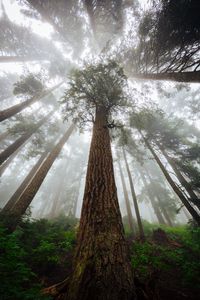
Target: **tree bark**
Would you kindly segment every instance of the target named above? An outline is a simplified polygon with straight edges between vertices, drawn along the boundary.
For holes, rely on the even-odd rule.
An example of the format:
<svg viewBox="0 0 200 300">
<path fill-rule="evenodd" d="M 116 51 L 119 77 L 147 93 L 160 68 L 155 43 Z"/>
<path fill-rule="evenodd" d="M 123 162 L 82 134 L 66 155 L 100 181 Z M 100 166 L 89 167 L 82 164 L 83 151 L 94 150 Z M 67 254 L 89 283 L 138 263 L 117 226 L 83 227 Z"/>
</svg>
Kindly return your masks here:
<svg viewBox="0 0 200 300">
<path fill-rule="evenodd" d="M 0 154 L 0 165 L 1 165 L 20 147 L 38 130 L 50 117 L 54 112 L 55 111 L 51 111 L 51 112 L 46 115 L 48 116 L 46 116 L 39 121 L 36 127 L 32 130 L 27 132 L 20 137 L 14 142 L 10 145 L 3 151 Z"/>
<path fill-rule="evenodd" d="M 11 212 L 11 213 L 14 217 L 14 221 L 13 225 L 11 229 L 14 230 L 19 222 L 21 217 L 26 211 L 33 199 L 39 189 L 47 174 L 55 160 L 59 154 L 61 152 L 62 148 L 70 136 L 73 131 L 75 127 L 73 123 L 68 129 L 64 135 L 56 145 L 47 157 L 43 162 L 35 174 L 32 178 L 28 185 L 24 190 L 18 199 L 17 203 L 12 207 Z"/>
<path fill-rule="evenodd" d="M 192 188 L 190 183 L 186 180 L 177 167 L 175 162 L 174 161 L 160 145 L 158 145 L 163 155 L 166 159 L 170 166 L 171 166 L 179 181 L 185 189 L 189 195 L 190 197 L 191 202 L 193 202 L 198 208 L 200 211 L 200 200 L 194 192 Z"/>
<path fill-rule="evenodd" d="M 140 130 L 140 132 L 141 134 L 146 146 L 149 150 L 153 156 L 160 168 L 166 179 L 174 191 L 181 201 L 185 206 L 193 218 L 197 223 L 200 227 L 200 217 L 198 213 L 196 211 L 190 204 L 187 199 L 180 190 L 175 183 L 171 177 L 163 164 L 153 149 L 148 141 L 144 136 Z"/>
<path fill-rule="evenodd" d="M 165 73 L 161 73 L 155 74 L 157 73 L 141 74 L 131 74 L 131 77 L 135 78 L 133 79 L 152 80 L 164 80 L 169 81 L 184 82 L 199 83 L 200 81 L 200 71 L 195 71 L 191 72 L 181 72 Z"/>
<path fill-rule="evenodd" d="M 31 105 L 35 102 L 38 101 L 48 95 L 53 91 L 59 87 L 59 86 L 64 83 L 62 82 L 52 88 L 43 92 L 39 95 L 34 96 L 31 98 L 21 103 L 15 105 L 4 110 L 0 111 L 0 122 L 1 122 L 11 117 L 20 112 L 27 107 Z"/>
<path fill-rule="evenodd" d="M 126 154 L 124 148 L 123 149 L 123 154 L 126 167 L 128 175 L 130 187 L 131 188 L 131 192 L 133 200 L 135 211 L 138 225 L 139 233 L 141 239 L 144 240 L 145 238 L 143 227 L 140 214 L 135 191 L 131 174 L 127 160 Z"/>
<path fill-rule="evenodd" d="M 126 207 L 128 219 L 129 225 L 131 231 L 134 236 L 136 235 L 134 226 L 132 213 L 130 204 L 127 190 L 125 181 L 123 172 L 122 171 L 121 165 L 119 157 L 118 158 L 118 163 L 120 175 L 124 196 Z"/>
<path fill-rule="evenodd" d="M 107 111 L 103 108 L 97 108 L 96 113 L 90 150 L 85 189 L 76 249 L 74 260 L 74 267 L 66 293 L 58 299 L 79 300 L 128 300 L 135 299 L 133 276 L 129 259 L 127 245 L 125 240 L 122 221 L 117 196 L 115 182 L 111 149 L 109 131 L 107 125 Z"/>
<path fill-rule="evenodd" d="M 41 165 L 47 155 L 49 151 L 45 151 L 41 156 L 37 162 L 30 171 L 21 184 L 15 192 L 11 197 L 4 207 L 1 212 L 1 214 L 5 214 L 10 211 L 15 204 L 22 193 L 29 183 L 30 181 L 33 177 Z"/>
</svg>

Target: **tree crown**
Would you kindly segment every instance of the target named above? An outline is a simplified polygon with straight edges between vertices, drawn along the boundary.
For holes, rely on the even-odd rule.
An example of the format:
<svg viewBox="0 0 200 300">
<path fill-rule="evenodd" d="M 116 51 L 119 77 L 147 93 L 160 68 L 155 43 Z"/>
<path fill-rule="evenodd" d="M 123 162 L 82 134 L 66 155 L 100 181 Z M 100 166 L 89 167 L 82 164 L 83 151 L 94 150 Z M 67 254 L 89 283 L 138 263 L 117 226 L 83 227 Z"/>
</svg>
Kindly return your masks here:
<svg viewBox="0 0 200 300">
<path fill-rule="evenodd" d="M 73 70 L 70 77 L 69 86 L 60 102 L 64 104 L 64 109 L 65 119 L 71 118 L 80 125 L 82 125 L 88 121 L 94 121 L 94 116 L 96 109 L 103 108 L 108 116 L 109 117 L 111 113 L 119 111 L 120 108 L 128 106 L 127 81 L 122 68 L 114 61 L 110 61 L 106 64 L 101 63 L 94 65 L 86 65 L 82 70 Z"/>
</svg>

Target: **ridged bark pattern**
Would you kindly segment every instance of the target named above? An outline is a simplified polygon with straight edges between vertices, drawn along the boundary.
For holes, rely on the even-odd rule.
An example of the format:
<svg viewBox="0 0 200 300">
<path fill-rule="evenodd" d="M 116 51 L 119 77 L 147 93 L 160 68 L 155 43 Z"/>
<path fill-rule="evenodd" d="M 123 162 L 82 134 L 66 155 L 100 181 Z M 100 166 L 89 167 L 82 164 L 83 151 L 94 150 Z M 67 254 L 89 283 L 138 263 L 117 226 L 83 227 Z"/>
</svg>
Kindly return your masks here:
<svg viewBox="0 0 200 300">
<path fill-rule="evenodd" d="M 63 295 L 62 299 L 73 300 L 127 300 L 134 299 L 134 288 L 133 277 L 125 239 L 120 211 L 119 207 L 115 182 L 109 132 L 107 125 L 107 119 L 105 109 L 97 109 L 90 150 L 85 189 L 78 236 L 76 252 L 74 259 L 74 266 L 73 273 L 70 279 L 67 294 Z"/>
</svg>

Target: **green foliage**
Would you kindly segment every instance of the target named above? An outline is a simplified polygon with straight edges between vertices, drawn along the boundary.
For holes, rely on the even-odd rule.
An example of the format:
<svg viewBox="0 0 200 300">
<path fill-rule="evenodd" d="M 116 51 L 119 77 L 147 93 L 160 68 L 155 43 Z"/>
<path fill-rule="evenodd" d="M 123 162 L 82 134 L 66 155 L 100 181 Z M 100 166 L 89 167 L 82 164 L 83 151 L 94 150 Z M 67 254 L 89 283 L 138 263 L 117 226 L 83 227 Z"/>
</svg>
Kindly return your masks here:
<svg viewBox="0 0 200 300">
<path fill-rule="evenodd" d="M 95 109 L 103 107 L 108 116 L 112 113 L 119 111 L 121 107 L 127 107 L 128 103 L 127 99 L 127 95 L 125 92 L 127 85 L 126 77 L 121 67 L 114 61 L 109 61 L 106 64 L 100 63 L 99 64 L 87 65 L 81 70 L 74 70 L 71 74 L 69 85 L 61 102 L 64 105 L 63 108 L 65 119 L 73 119 L 78 125 L 83 126 L 87 122 L 94 122 Z"/>
<path fill-rule="evenodd" d="M 36 280 L 36 274 L 32 272 L 31 268 L 28 265 L 25 260 L 28 253 L 25 251 L 21 245 L 20 240 L 21 234 L 19 230 L 11 234 L 7 234 L 4 229 L 0 226 L 0 267 L 1 279 L 0 292 L 2 300 L 18 300 L 25 299 L 23 300 L 45 299 L 49 299 L 41 296 L 40 293 L 41 286 Z"/>
<path fill-rule="evenodd" d="M 62 266 L 67 269 L 71 263 L 65 260 L 67 253 L 71 252 L 74 246 L 75 240 L 75 232 L 73 229 L 77 222 L 75 219 L 63 217 L 50 221 L 42 219 L 37 221 L 31 222 L 28 220 L 22 222 L 20 226 L 14 233 L 10 234 L 6 231 L 2 225 L 0 228 L 0 273 L 2 274 L 0 292 L 2 299 L 3 300 L 39 299 L 50 299 L 41 295 L 40 291 L 42 287 L 41 282 L 43 277 L 48 277 L 50 272 L 54 273 L 57 268 L 61 268 Z"/>
<path fill-rule="evenodd" d="M 159 277 L 163 274 L 169 273 L 170 274 L 174 272 L 175 269 L 180 275 L 181 279 L 180 286 L 187 287 L 196 288 L 200 287 L 199 275 L 200 265 L 199 259 L 200 247 L 200 229 L 196 227 L 192 228 L 184 226 L 178 227 L 165 227 L 169 240 L 169 244 L 165 245 L 158 245 L 153 242 L 148 242 L 142 243 L 134 242 L 132 248 L 132 256 L 131 260 L 134 271 L 139 278 L 143 281 L 149 280 L 153 274 L 160 274 Z"/>
<path fill-rule="evenodd" d="M 14 85 L 13 93 L 14 95 L 25 94 L 33 96 L 34 95 L 42 92 L 44 88 L 42 81 L 42 79 L 40 75 L 28 74 L 27 76 L 23 75 L 20 77 L 20 81 L 17 81 Z"/>
</svg>

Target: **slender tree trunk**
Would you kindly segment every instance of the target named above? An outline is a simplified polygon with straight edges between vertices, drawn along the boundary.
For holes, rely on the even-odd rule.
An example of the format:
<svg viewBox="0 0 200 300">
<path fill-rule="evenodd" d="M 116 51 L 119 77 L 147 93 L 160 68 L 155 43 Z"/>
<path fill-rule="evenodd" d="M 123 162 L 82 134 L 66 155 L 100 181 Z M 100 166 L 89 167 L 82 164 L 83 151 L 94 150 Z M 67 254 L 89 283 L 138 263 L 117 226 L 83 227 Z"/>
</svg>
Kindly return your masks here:
<svg viewBox="0 0 200 300">
<path fill-rule="evenodd" d="M 9 136 L 9 131 L 6 131 L 1 134 L 0 135 L 0 143 L 2 141 Z"/>
<path fill-rule="evenodd" d="M 19 147 L 2 165 L 0 165 L 0 178 L 6 170 L 7 168 L 10 164 L 15 158 L 24 146 L 28 141 L 28 139 L 24 144 Z"/>
<path fill-rule="evenodd" d="M 142 169 L 140 169 L 140 173 L 143 183 L 144 187 L 146 187 L 148 191 L 150 201 L 154 212 L 157 218 L 159 224 L 163 224 L 164 225 L 166 224 L 159 207 L 157 201 L 155 199 L 155 195 L 153 195 L 152 191 L 149 189 L 148 184 Z"/>
<path fill-rule="evenodd" d="M 161 202 L 159 197 L 157 195 L 157 198 L 160 204 L 160 208 L 166 220 L 168 225 L 172 227 L 173 227 L 173 224 L 169 215 L 166 208 L 163 206 Z"/>
<path fill-rule="evenodd" d="M 37 101 L 38 101 L 48 95 L 53 91 L 59 87 L 59 86 L 63 84 L 63 81 L 52 88 L 48 90 L 44 91 L 39 95 L 36 95 L 29 99 L 21 103 L 15 105 L 4 110 L 0 111 L 0 122 L 1 122 L 11 117 L 20 112 L 27 107 L 31 105 Z"/>
<path fill-rule="evenodd" d="M 140 237 L 143 241 L 145 238 L 143 227 L 140 214 L 135 191 L 131 174 L 127 160 L 126 154 L 124 148 L 123 149 L 123 154 L 126 167 L 128 175 L 130 187 L 131 188 L 131 192 L 133 200 L 135 211 L 138 225 Z"/>
<path fill-rule="evenodd" d="M 61 195 L 63 192 L 63 188 L 65 184 L 66 180 L 66 176 L 67 178 L 68 176 L 67 172 L 68 170 L 67 166 L 69 162 L 68 157 L 66 160 L 59 171 L 62 176 L 59 183 L 58 184 L 55 195 L 54 195 L 53 199 L 52 203 L 53 202 L 50 213 L 49 214 L 49 218 L 54 218 L 58 216 L 60 212 L 59 209 L 60 199 Z"/>
<path fill-rule="evenodd" d="M 118 161 L 117 161 L 118 163 L 120 175 L 124 196 L 126 207 L 128 219 L 130 229 L 133 235 L 135 236 L 136 234 L 134 226 L 132 213 L 130 204 L 127 190 L 125 181 L 121 166 L 120 160 L 118 156 Z"/>
<path fill-rule="evenodd" d="M 28 185 L 24 190 L 18 199 L 17 203 L 12 207 L 11 212 L 11 213 L 14 217 L 15 222 L 13 224 L 12 230 L 14 230 L 19 222 L 21 217 L 26 211 L 33 199 L 40 187 L 47 174 L 55 160 L 59 154 L 61 152 L 62 148 L 72 133 L 74 129 L 74 125 L 72 124 L 66 132 L 47 157 L 43 162 L 35 174 L 32 178 Z"/>
<path fill-rule="evenodd" d="M 153 149 L 148 141 L 141 132 L 140 132 L 147 147 L 153 156 L 160 168 L 166 179 L 174 191 L 181 201 L 185 206 L 193 218 L 197 223 L 199 226 L 200 224 L 200 217 L 198 213 L 196 211 L 190 204 L 187 199 L 180 190 L 175 183 L 171 177 L 163 164 Z"/>
<path fill-rule="evenodd" d="M 86 180 L 81 217 L 74 260 L 74 268 L 70 279 L 47 289 L 46 292 L 56 295 L 61 290 L 68 284 L 67 292 L 59 299 L 78 300 L 129 300 L 134 299 L 134 289 L 133 276 L 129 259 L 127 245 L 125 239 L 115 183 L 110 141 L 109 131 L 107 127 L 107 112 L 102 108 L 97 108 L 92 138 Z"/>
<path fill-rule="evenodd" d="M 37 126 L 32 130 L 27 132 L 20 137 L 13 143 L 9 146 L 2 152 L 0 154 L 0 165 L 2 165 L 12 154 L 28 140 L 43 124 L 51 117 L 54 112 L 55 111 L 51 111 L 51 112 L 47 114 L 43 119 L 38 122 Z"/>
<path fill-rule="evenodd" d="M 35 57 L 23 56 L 0 56 L 0 63 L 5 63 L 20 62 L 33 61 L 37 61 L 48 60 L 50 59 L 44 58 Z"/>
<path fill-rule="evenodd" d="M 181 72 L 165 73 L 161 73 L 155 74 L 157 73 L 147 74 L 132 74 L 131 77 L 135 78 L 133 79 L 154 80 L 164 80 L 169 81 L 184 82 L 199 83 L 200 81 L 200 71 L 195 71 L 191 72 Z"/>
<path fill-rule="evenodd" d="M 165 150 L 159 145 L 159 149 L 160 149 L 164 157 L 165 157 L 169 164 L 171 166 L 179 181 L 185 189 L 189 195 L 191 200 L 194 204 L 195 205 L 200 209 L 200 200 L 195 193 L 192 188 L 190 183 L 186 180 L 177 167 L 176 164 L 172 158 L 170 157 L 169 156 Z"/>
<path fill-rule="evenodd" d="M 163 216 L 164 216 L 169 226 L 173 226 L 168 213 L 165 207 L 163 206 L 159 196 L 153 191 L 153 196 L 156 200 L 157 198 L 157 207 L 162 218 L 163 222 L 162 224 L 167 225 L 163 218 Z M 148 176 L 149 180 L 154 187 L 155 185 L 153 179 L 147 169 L 145 168 L 147 176 Z"/>
<path fill-rule="evenodd" d="M 30 181 L 33 177 L 41 165 L 47 155 L 49 151 L 47 151 L 43 153 L 37 162 L 30 171 L 21 184 L 15 192 L 11 197 L 4 207 L 1 212 L 1 214 L 5 214 L 10 211 L 17 201 L 24 190 L 28 185 Z"/>
<path fill-rule="evenodd" d="M 77 209 L 79 196 L 80 192 L 81 183 L 82 179 L 82 177 L 80 174 L 80 179 L 78 180 L 77 191 L 76 196 L 75 194 L 75 199 L 73 209 L 72 214 L 74 218 L 76 217 L 76 213 Z"/>
</svg>

